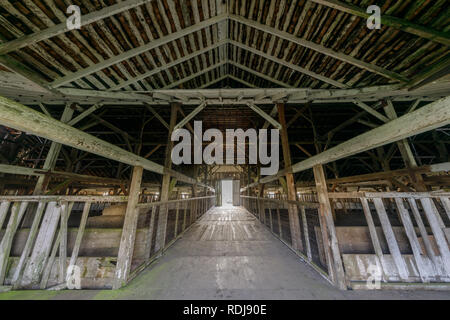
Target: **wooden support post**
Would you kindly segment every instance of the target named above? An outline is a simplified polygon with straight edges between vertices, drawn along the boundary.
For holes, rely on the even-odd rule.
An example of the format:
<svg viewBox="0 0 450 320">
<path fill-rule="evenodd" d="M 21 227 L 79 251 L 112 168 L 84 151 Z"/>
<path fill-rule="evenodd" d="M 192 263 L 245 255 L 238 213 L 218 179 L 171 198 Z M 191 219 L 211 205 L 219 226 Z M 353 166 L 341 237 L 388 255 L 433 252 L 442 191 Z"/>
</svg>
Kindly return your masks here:
<svg viewBox="0 0 450 320">
<path fill-rule="evenodd" d="M 167 222 L 169 206 L 167 205 L 161 205 L 159 212 L 158 226 L 156 235 L 155 250 L 157 252 L 161 250 L 161 254 L 165 246 Z M 168 138 L 168 142 L 166 147 L 165 158 L 165 168 L 171 168 L 172 164 L 171 157 L 171 153 L 173 146 L 173 142 L 171 139 L 172 131 L 176 124 L 177 118 L 177 111 L 179 107 L 179 103 L 171 103 L 171 115 L 169 127 Z M 169 173 L 165 173 L 163 177 L 161 192 L 161 201 L 168 201 L 170 194 L 170 185 L 171 177 Z"/>
<path fill-rule="evenodd" d="M 68 203 L 61 203 L 60 228 L 60 238 L 59 257 L 58 262 L 59 260 L 59 283 L 63 283 L 65 281 L 66 269 L 67 247 L 67 240 L 68 218 L 69 214 L 68 210 L 69 208 Z"/>
<path fill-rule="evenodd" d="M 58 143 L 52 142 L 48 153 L 42 169 L 45 170 L 54 170 L 62 145 Z M 44 176 L 40 176 L 37 182 L 34 190 L 32 195 L 38 195 L 43 194 L 48 185 L 49 181 L 48 177 Z M 65 123 L 69 122 L 73 115 L 74 111 L 70 105 L 66 105 L 66 106 L 60 120 L 61 122 Z"/>
<path fill-rule="evenodd" d="M 301 235 L 301 231 L 297 205 L 290 203 L 288 205 L 289 221 L 292 245 L 293 249 L 296 250 L 303 251 L 303 244 Z M 283 103 L 278 103 L 277 106 L 278 111 L 279 121 L 282 127 L 280 131 L 281 135 L 282 148 L 284 161 L 284 168 L 288 168 L 291 167 L 291 157 L 288 138 L 286 122 L 285 115 L 285 107 Z M 286 181 L 288 192 L 288 200 L 293 201 L 297 199 L 295 183 L 294 177 L 292 173 L 286 173 Z"/>
<path fill-rule="evenodd" d="M 342 261 L 339 249 L 330 201 L 329 200 L 325 174 L 322 165 L 317 165 L 313 167 L 318 199 L 320 207 L 319 210 L 319 215 L 321 223 L 321 229 L 324 240 L 324 247 L 328 261 L 328 271 L 334 282 L 340 289 L 345 290 L 347 289 Z"/>
<path fill-rule="evenodd" d="M 17 202 L 13 206 L 11 210 L 11 215 L 3 237 L 0 243 L 0 285 L 3 284 L 6 277 L 6 273 L 11 249 L 14 236 L 28 204 L 28 202 L 21 203 Z"/>
<path fill-rule="evenodd" d="M 306 211 L 304 205 L 300 206 L 300 207 L 302 218 L 303 226 L 303 230 L 305 238 L 306 250 L 307 256 L 309 261 L 312 261 L 312 256 L 310 243 L 308 226 L 307 222 Z"/>
<path fill-rule="evenodd" d="M 132 176 L 130 189 L 124 223 L 121 238 L 113 286 L 113 289 L 118 289 L 127 283 L 130 272 L 133 255 L 139 211 L 136 207 L 139 199 L 139 195 L 141 184 L 143 171 L 143 167 L 134 167 Z"/>
</svg>

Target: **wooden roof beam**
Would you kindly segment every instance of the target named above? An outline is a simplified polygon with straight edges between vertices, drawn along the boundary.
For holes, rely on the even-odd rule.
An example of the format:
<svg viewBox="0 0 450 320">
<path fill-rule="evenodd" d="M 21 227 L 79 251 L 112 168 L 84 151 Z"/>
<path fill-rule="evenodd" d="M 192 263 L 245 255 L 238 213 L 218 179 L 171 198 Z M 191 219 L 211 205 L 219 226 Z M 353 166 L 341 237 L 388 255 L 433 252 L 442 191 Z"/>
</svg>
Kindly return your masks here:
<svg viewBox="0 0 450 320">
<path fill-rule="evenodd" d="M 0 55 L 4 55 L 8 53 L 50 38 L 64 33 L 70 31 L 67 27 L 66 21 L 35 33 L 30 34 L 8 42 L 4 43 L 0 45 Z M 153 0 L 126 0 L 111 6 L 107 6 L 102 9 L 82 16 L 81 23 L 81 27 L 117 14 L 124 11 L 128 10 L 146 3 Z"/>
<path fill-rule="evenodd" d="M 247 67 L 241 64 L 230 60 L 228 63 L 243 70 L 253 74 L 259 77 L 278 85 L 285 88 L 291 88 L 293 87 L 288 84 L 283 82 L 266 75 L 257 71 Z"/>
<path fill-rule="evenodd" d="M 281 65 L 286 66 L 293 70 L 311 77 L 321 81 L 332 85 L 338 88 L 349 88 L 348 86 L 342 83 L 316 73 L 291 63 L 282 60 L 264 52 L 241 43 L 230 39 L 229 44 L 236 46 L 252 53 L 258 55 L 274 62 Z"/>
<path fill-rule="evenodd" d="M 428 131 L 450 124 L 450 96 L 444 98 L 429 104 L 411 113 L 406 114 L 387 123 L 349 140 L 303 161 L 297 163 L 288 168 L 280 171 L 275 175 L 270 176 L 263 178 L 258 182 L 249 185 L 243 188 L 253 187 L 260 183 L 267 183 L 275 180 L 287 172 L 295 173 L 310 169 L 316 165 L 325 164 L 394 142 Z"/>
<path fill-rule="evenodd" d="M 118 185 L 125 184 L 128 182 L 125 180 L 116 179 L 112 178 L 95 176 L 78 174 L 70 172 L 57 171 L 38 169 L 19 166 L 0 164 L 0 172 L 10 174 L 16 175 L 37 176 L 47 175 L 56 177 L 60 177 L 75 180 L 73 181 L 90 182 L 94 182 L 99 184 L 103 184 Z"/>
<path fill-rule="evenodd" d="M 251 88 L 256 88 L 258 87 L 253 84 L 249 82 L 235 76 L 229 74 L 228 76 L 227 74 L 228 78 L 229 78 L 235 81 L 240 82 L 240 83 L 245 85 Z"/>
<path fill-rule="evenodd" d="M 138 166 L 142 167 L 146 170 L 161 174 L 169 174 L 177 179 L 177 180 L 191 184 L 196 184 L 210 188 L 209 186 L 198 183 L 196 179 L 192 178 L 137 155 L 70 126 L 62 122 L 47 116 L 40 112 L 3 97 L 0 97 L 0 124 L 15 129 L 42 137 L 61 144 L 65 145 L 132 166 Z"/>
<path fill-rule="evenodd" d="M 203 102 L 189 114 L 182 119 L 178 124 L 177 123 L 173 129 L 173 131 L 174 131 L 181 128 L 185 125 L 200 112 L 207 106 L 207 103 L 205 101 Z"/>
<path fill-rule="evenodd" d="M 428 131 L 450 124 L 450 96 L 425 106 L 411 113 L 406 114 L 370 131 L 349 140 L 318 155 L 296 164 L 292 166 L 292 171 L 295 173 L 311 168 L 317 164 L 323 164 L 338 160 L 355 154 L 404 139 L 408 137 Z"/>
<path fill-rule="evenodd" d="M 169 63 L 163 65 L 163 66 L 155 68 L 143 74 L 137 76 L 131 79 L 121 83 L 109 89 L 111 91 L 118 90 L 128 86 L 151 76 L 159 73 L 172 67 L 189 60 L 198 56 L 205 53 L 215 49 L 227 43 L 227 41 L 220 41 L 212 45 L 204 48 L 200 50 L 196 51 L 191 54 L 187 55 Z"/>
<path fill-rule="evenodd" d="M 201 75 L 213 70 L 226 64 L 227 62 L 228 61 L 224 61 L 217 63 L 208 67 L 188 76 L 170 84 L 161 89 L 169 89 L 173 87 L 175 87 L 179 85 L 195 78 Z"/>
<path fill-rule="evenodd" d="M 262 117 L 276 128 L 280 130 L 282 129 L 282 127 L 280 123 L 274 119 L 268 114 L 261 109 L 253 103 L 248 101 L 247 106 L 255 112 Z"/>
<path fill-rule="evenodd" d="M 439 31 L 413 23 L 407 20 L 387 15 L 381 15 L 381 24 L 386 25 L 417 36 L 449 46 L 450 46 L 450 37 L 449 33 Z M 336 9 L 343 12 L 358 16 L 362 18 L 366 19 L 372 14 L 369 14 L 363 9 L 355 5 L 341 1 L 335 0 L 309 0 L 315 3 Z"/>
<path fill-rule="evenodd" d="M 181 30 L 177 32 L 171 33 L 164 37 L 152 41 L 144 45 L 127 51 L 96 64 L 90 66 L 57 79 L 51 83 L 51 88 L 56 88 L 106 68 L 151 50 L 168 43 L 176 40 L 194 32 L 198 31 L 220 22 L 227 18 L 226 14 L 222 14 L 203 21 Z"/>
<path fill-rule="evenodd" d="M 407 83 L 409 79 L 400 74 L 396 73 L 366 62 L 357 59 L 351 56 L 338 52 L 316 43 L 297 37 L 294 35 L 255 21 L 236 15 L 230 15 L 230 19 L 248 26 L 273 35 L 282 39 L 289 41 L 331 57 L 356 66 L 362 69 L 384 76 L 384 77 L 398 81 Z"/>
</svg>

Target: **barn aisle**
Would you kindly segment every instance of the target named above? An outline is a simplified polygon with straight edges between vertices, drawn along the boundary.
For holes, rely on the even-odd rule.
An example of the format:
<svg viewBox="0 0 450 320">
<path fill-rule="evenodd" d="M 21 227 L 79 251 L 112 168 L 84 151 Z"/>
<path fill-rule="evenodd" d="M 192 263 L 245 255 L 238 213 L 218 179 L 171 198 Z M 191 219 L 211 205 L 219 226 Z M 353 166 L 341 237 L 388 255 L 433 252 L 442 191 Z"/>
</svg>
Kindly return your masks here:
<svg viewBox="0 0 450 320">
<path fill-rule="evenodd" d="M 128 286 L 118 290 L 68 290 L 56 292 L 46 291 L 20 291 L 0 294 L 0 299 L 187 299 L 191 300 L 202 299 L 313 299 L 450 299 L 450 292 L 418 291 L 341 291 L 331 285 L 315 271 L 302 261 L 255 218 L 241 207 L 226 206 L 212 209 L 206 213 L 158 260 L 133 280 Z"/>
</svg>

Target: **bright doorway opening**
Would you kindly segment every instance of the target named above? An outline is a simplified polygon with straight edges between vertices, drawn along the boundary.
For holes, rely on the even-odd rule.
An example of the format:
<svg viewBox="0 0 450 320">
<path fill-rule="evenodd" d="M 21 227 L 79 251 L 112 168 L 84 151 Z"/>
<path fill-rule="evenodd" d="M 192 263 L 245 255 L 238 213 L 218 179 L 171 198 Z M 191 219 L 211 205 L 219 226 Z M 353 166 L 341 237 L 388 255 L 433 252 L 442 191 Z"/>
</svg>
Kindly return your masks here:
<svg viewBox="0 0 450 320">
<path fill-rule="evenodd" d="M 233 206 L 233 185 L 232 180 L 223 180 L 221 181 L 222 185 L 222 206 Z"/>
</svg>

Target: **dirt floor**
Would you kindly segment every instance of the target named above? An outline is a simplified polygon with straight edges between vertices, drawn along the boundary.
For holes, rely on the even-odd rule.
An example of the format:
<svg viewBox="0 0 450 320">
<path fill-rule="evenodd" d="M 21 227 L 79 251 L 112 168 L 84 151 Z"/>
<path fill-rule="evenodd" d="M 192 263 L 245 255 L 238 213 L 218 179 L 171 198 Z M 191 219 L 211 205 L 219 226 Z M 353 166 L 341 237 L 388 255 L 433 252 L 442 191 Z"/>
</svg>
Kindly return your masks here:
<svg viewBox="0 0 450 320">
<path fill-rule="evenodd" d="M 238 299 L 409 299 L 450 299 L 450 292 L 427 291 L 341 291 L 335 288 L 304 262 L 280 241 L 275 238 L 261 223 L 243 209 L 234 207 L 214 208 L 205 215 L 157 261 L 137 277 L 125 288 L 118 290 L 82 290 L 48 291 L 14 291 L 0 294 L 0 299 Z"/>
</svg>

